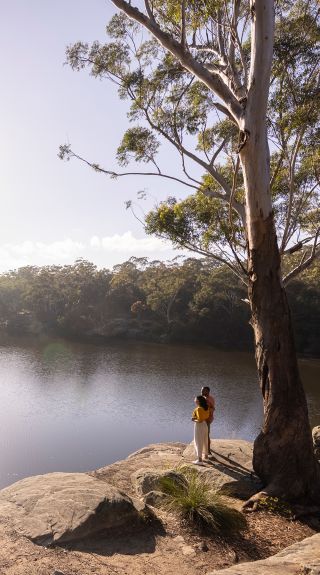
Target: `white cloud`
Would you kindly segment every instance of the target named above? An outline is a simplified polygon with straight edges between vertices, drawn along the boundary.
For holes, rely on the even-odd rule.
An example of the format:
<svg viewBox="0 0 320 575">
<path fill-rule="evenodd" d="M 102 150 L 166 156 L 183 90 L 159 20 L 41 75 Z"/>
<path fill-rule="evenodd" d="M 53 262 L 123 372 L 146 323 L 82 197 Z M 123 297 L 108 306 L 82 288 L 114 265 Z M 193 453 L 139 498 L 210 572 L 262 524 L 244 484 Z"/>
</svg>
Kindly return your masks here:
<svg viewBox="0 0 320 575">
<path fill-rule="evenodd" d="M 68 238 L 64 240 L 47 243 L 41 242 L 25 241 L 18 244 L 13 244 L 7 243 L 0 246 L 0 271 L 15 269 L 22 266 L 31 265 L 44 265 L 64 263 L 68 263 L 81 256 L 85 248 L 83 243 Z"/>
<path fill-rule="evenodd" d="M 100 240 L 98 236 L 94 236 L 90 239 L 90 243 L 91 247 L 95 248 L 99 248 L 101 244 Z"/>
<path fill-rule="evenodd" d="M 144 256 L 154 259 L 169 259 L 179 255 L 187 255 L 186 251 L 174 251 L 170 243 L 152 236 L 137 238 L 130 230 L 121 234 L 115 234 L 111 236 L 100 237 L 96 235 L 83 242 L 67 238 L 63 240 L 51 242 L 32 241 L 27 240 L 18 244 L 8 243 L 0 245 L 0 273 L 6 271 L 29 265 L 41 266 L 46 265 L 72 264 L 76 259 L 81 258 L 91 261 L 99 267 L 109 267 L 122 262 L 132 256 Z"/>
<path fill-rule="evenodd" d="M 119 252 L 119 253 L 136 255 L 137 253 L 142 254 L 148 254 L 153 252 L 158 253 L 167 251 L 173 248 L 170 243 L 155 237 L 148 237 L 136 238 L 130 230 L 121 235 L 117 234 L 110 236 L 103 237 L 100 241 L 96 235 L 91 240 L 91 245 L 96 247 L 101 246 L 105 251 L 112 252 Z"/>
</svg>

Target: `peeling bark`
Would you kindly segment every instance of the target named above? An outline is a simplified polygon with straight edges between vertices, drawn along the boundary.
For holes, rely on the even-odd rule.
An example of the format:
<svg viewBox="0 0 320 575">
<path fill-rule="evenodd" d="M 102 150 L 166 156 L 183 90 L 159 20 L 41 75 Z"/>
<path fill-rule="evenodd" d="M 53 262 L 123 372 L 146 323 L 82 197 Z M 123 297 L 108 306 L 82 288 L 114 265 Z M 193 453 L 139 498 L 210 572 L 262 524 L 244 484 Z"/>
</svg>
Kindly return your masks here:
<svg viewBox="0 0 320 575">
<path fill-rule="evenodd" d="M 311 432 L 305 395 L 299 374 L 290 314 L 286 294 L 280 279 L 280 259 L 272 214 L 266 219 L 255 223 L 260 241 L 258 247 L 249 250 L 249 297 L 252 314 L 252 323 L 255 339 L 255 352 L 260 385 L 264 404 L 264 425 L 254 444 L 253 468 L 267 487 L 265 491 L 270 495 L 276 495 L 291 500 L 300 500 L 320 501 L 320 467 L 314 456 Z"/>
</svg>

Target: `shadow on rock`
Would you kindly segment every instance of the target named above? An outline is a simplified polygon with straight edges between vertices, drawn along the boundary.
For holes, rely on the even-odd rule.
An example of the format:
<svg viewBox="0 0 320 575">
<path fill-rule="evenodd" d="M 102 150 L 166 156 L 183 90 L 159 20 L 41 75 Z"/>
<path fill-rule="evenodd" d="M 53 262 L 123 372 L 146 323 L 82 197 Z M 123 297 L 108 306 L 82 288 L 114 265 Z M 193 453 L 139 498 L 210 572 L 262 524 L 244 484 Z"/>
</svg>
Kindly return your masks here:
<svg viewBox="0 0 320 575">
<path fill-rule="evenodd" d="M 161 522 L 151 511 L 139 521 L 132 523 L 131 527 L 104 530 L 91 537 L 59 545 L 59 547 L 72 551 L 78 551 L 86 553 L 92 553 L 103 556 L 111 556 L 115 554 L 128 555 L 134 555 L 146 553 L 150 554 L 154 552 L 156 548 L 156 541 L 158 537 L 165 537 L 165 530 Z"/>
</svg>

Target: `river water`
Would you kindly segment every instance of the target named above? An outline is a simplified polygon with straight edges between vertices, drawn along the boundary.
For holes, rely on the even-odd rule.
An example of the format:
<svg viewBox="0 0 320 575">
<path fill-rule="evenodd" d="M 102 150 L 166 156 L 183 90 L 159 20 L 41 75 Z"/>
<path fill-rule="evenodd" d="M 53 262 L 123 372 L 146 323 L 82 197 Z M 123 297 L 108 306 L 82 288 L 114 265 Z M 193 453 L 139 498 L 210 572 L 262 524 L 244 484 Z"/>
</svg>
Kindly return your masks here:
<svg viewBox="0 0 320 575">
<path fill-rule="evenodd" d="M 218 438 L 241 438 L 252 440 L 259 431 L 262 419 L 262 404 L 257 382 L 254 360 L 250 354 L 218 351 L 208 347 L 148 344 L 144 343 L 114 343 L 102 346 L 87 344 L 76 344 L 59 340 L 40 343 L 7 344 L 0 347 L 0 488 L 26 476 L 55 471 L 85 471 L 109 464 L 150 443 L 165 441 L 191 441 L 193 432 L 191 417 L 194 397 L 204 385 L 210 385 L 218 405 L 212 435 Z M 304 360 L 300 361 L 301 372 L 307 394 L 311 424 L 320 424 L 320 360 Z"/>
</svg>

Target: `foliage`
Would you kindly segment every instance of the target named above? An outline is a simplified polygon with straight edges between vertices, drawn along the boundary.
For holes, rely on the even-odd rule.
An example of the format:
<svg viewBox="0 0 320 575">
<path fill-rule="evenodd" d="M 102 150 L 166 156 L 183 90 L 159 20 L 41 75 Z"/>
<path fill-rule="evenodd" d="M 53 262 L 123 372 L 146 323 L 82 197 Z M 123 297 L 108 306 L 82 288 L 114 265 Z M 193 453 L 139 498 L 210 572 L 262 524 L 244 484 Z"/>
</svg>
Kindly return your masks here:
<svg viewBox="0 0 320 575">
<path fill-rule="evenodd" d="M 228 505 L 225 498 L 217 493 L 212 488 L 212 484 L 201 474 L 194 469 L 186 467 L 179 469 L 180 479 L 168 477 L 161 478 L 160 483 L 160 490 L 166 494 L 163 504 L 169 511 L 177 513 L 192 526 L 199 528 L 206 528 L 216 533 L 225 532 L 236 532 L 245 529 L 247 524 L 243 514 Z"/>
<path fill-rule="evenodd" d="M 149 261 L 145 258 L 133 258 L 116 266 L 112 270 L 100 269 L 87 261 L 79 260 L 73 265 L 64 266 L 28 267 L 0 275 L 0 326 L 3 331 L 15 334 L 55 334 L 76 338 L 106 338 L 110 337 L 137 338 L 156 341 L 172 341 L 208 343 L 217 347 L 227 348 L 251 349 L 252 336 L 249 324 L 249 307 L 245 301 L 247 292 L 241 281 L 234 278 L 232 271 L 225 266 L 217 264 L 209 258 L 195 259 L 177 259 L 170 262 Z M 288 294 L 293 316 L 298 350 L 302 353 L 320 357 L 320 265 L 305 271 L 302 279 L 296 279 L 288 285 Z"/>
<path fill-rule="evenodd" d="M 292 510 L 286 501 L 279 499 L 281 498 L 268 496 L 263 498 L 259 499 L 257 509 L 271 513 L 276 515 L 280 515 L 285 517 L 289 519 L 293 519 L 294 515 Z"/>
<path fill-rule="evenodd" d="M 106 29 L 108 38 L 105 44 L 79 42 L 67 48 L 67 61 L 75 71 L 87 67 L 95 77 L 109 79 L 118 86 L 119 96 L 131 104 L 128 116 L 131 125 L 124 134 L 116 153 L 119 166 L 142 164 L 153 166 L 146 173 L 172 179 L 191 193 L 187 198 L 165 198 L 147 215 L 146 232 L 168 238 L 173 243 L 224 263 L 246 282 L 247 255 L 244 178 L 241 164 L 238 159 L 241 130 L 236 115 L 226 103 L 230 98 L 242 113 L 250 96 L 250 67 L 254 52 L 251 45 L 251 24 L 254 20 L 248 2 L 228 0 L 154 0 L 137 4 L 144 21 L 137 17 L 138 10 L 131 19 L 123 11 L 113 16 Z M 282 0 L 276 4 L 275 39 L 267 116 L 273 207 L 281 256 L 286 258 L 285 283 L 307 268 L 319 253 L 320 223 L 319 89 L 320 27 L 318 1 Z M 168 143 L 176 154 L 180 168 L 171 173 L 161 167 L 161 147 Z M 141 24 L 148 18 L 174 43 L 175 49 L 166 49 Z M 60 157 L 84 159 L 73 152 L 71 146 L 61 146 Z M 92 168 L 114 177 L 127 174 L 109 171 L 89 162 Z M 214 88 L 208 85 L 208 71 L 216 84 Z M 291 255 L 299 252 L 299 262 Z M 224 87 L 222 97 L 218 85 Z"/>
</svg>

